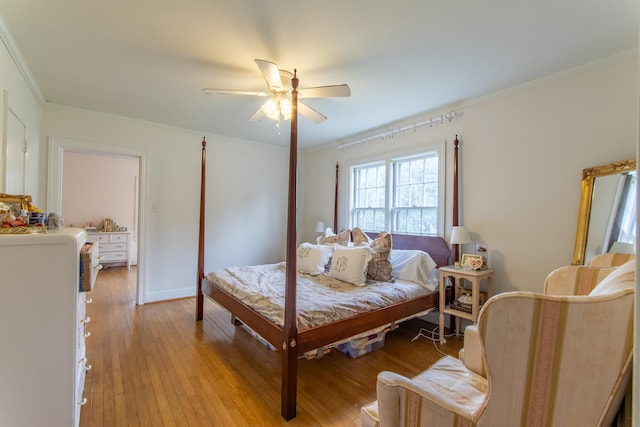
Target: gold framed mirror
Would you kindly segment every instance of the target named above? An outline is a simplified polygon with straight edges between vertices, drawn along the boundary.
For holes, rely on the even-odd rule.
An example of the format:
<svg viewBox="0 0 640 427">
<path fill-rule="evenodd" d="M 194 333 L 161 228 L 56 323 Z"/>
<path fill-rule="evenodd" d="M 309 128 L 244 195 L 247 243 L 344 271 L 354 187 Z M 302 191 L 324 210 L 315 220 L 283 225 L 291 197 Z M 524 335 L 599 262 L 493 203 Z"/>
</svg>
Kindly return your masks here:
<svg viewBox="0 0 640 427">
<path fill-rule="evenodd" d="M 633 159 L 584 169 L 581 186 L 581 200 L 579 209 L 575 248 L 572 265 L 584 265 L 593 255 L 610 251 L 611 247 L 615 244 L 629 251 L 635 241 L 636 211 L 636 197 L 637 159 Z M 633 240 L 629 237 L 629 233 L 633 233 Z M 632 229 L 629 222 L 634 223 Z"/>
</svg>

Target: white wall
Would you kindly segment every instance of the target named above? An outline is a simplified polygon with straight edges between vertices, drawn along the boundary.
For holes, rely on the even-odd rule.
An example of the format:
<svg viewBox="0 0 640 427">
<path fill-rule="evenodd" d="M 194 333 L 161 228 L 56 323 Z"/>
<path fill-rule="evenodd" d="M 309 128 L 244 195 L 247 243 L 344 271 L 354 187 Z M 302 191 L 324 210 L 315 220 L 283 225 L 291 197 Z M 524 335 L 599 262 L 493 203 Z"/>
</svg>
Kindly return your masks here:
<svg viewBox="0 0 640 427">
<path fill-rule="evenodd" d="M 141 177 L 141 183 L 146 181 L 146 204 L 141 222 L 141 255 L 146 252 L 146 258 L 137 260 L 145 265 L 141 273 L 146 283 L 145 302 L 195 295 L 196 282 L 202 133 L 180 129 L 98 113 L 47 104 L 43 110 L 43 122 L 41 152 L 47 156 L 47 137 L 66 138 L 99 146 L 101 151 L 107 146 L 120 146 L 133 147 L 148 153 L 147 178 Z M 205 271 L 228 265 L 237 265 L 280 261 L 283 257 L 283 239 L 286 234 L 286 211 L 288 152 L 285 148 L 205 134 L 207 141 L 207 234 Z"/>
<path fill-rule="evenodd" d="M 38 192 L 38 161 L 39 157 L 38 148 L 39 132 L 41 124 L 41 104 L 20 72 L 13 57 L 9 53 L 4 44 L 0 43 L 0 131 L 0 136 L 6 131 L 6 124 L 2 122 L 9 108 L 15 117 L 27 127 L 26 132 L 30 161 L 27 166 L 27 194 L 31 194 L 35 205 L 40 207 L 43 203 Z M 0 137 L 0 193 L 5 191 L 6 161 L 5 157 L 6 149 L 4 138 Z M 4 26 L 0 24 L 0 35 L 7 44 L 7 36 L 4 32 Z M 6 103 L 2 99 L 6 99 Z"/>
<path fill-rule="evenodd" d="M 313 228 L 317 220 L 332 223 L 335 165 L 337 160 L 341 165 L 340 212 L 339 227 L 345 228 L 348 208 L 346 191 L 348 165 L 355 160 L 366 159 L 384 152 L 400 152 L 418 144 L 424 145 L 443 140 L 447 142 L 447 163 L 451 168 L 453 140 L 458 133 L 460 141 L 460 159 L 461 223 L 467 226 L 475 240 L 488 243 L 490 264 L 496 271 L 494 279 L 496 291 L 522 290 L 541 291 L 545 276 L 554 268 L 571 263 L 576 232 L 582 169 L 607 163 L 636 157 L 638 57 L 629 55 L 599 66 L 552 77 L 453 109 L 465 115 L 443 125 L 425 126 L 388 140 L 358 145 L 341 150 L 336 145 L 306 153 L 307 165 L 303 229 L 305 241 L 314 238 Z M 447 189 L 447 221 L 451 216 L 452 188 L 450 168 Z M 451 222 L 446 226 L 448 238 Z"/>
</svg>

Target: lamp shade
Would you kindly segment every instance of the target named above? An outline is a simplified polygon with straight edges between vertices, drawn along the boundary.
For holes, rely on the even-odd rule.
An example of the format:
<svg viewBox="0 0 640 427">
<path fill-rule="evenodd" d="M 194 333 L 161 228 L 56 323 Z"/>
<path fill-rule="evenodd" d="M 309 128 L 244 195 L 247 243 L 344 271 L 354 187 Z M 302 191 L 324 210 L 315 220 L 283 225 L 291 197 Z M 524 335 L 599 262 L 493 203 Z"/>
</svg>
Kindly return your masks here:
<svg viewBox="0 0 640 427">
<path fill-rule="evenodd" d="M 321 221 L 318 221 L 316 225 L 315 230 L 317 233 L 321 233 L 325 231 L 325 223 Z"/>
<path fill-rule="evenodd" d="M 452 230 L 451 237 L 451 244 L 467 244 L 472 242 L 471 238 L 468 232 L 464 226 L 454 226 Z"/>
</svg>

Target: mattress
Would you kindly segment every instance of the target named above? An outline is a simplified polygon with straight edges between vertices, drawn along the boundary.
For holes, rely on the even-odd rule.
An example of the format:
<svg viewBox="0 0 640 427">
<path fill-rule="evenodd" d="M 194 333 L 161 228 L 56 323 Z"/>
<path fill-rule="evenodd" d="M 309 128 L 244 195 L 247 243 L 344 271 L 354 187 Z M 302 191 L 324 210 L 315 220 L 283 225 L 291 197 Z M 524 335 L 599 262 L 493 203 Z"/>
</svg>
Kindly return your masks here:
<svg viewBox="0 0 640 427">
<path fill-rule="evenodd" d="M 394 283 L 388 282 L 368 281 L 366 286 L 354 286 L 324 274 L 313 275 L 297 273 L 297 329 L 301 330 L 333 322 L 429 294 L 433 291 L 413 282 L 396 279 Z M 206 281 L 232 295 L 271 321 L 280 326 L 284 325 L 285 279 L 285 262 L 274 264 L 222 268 L 206 275 Z"/>
</svg>

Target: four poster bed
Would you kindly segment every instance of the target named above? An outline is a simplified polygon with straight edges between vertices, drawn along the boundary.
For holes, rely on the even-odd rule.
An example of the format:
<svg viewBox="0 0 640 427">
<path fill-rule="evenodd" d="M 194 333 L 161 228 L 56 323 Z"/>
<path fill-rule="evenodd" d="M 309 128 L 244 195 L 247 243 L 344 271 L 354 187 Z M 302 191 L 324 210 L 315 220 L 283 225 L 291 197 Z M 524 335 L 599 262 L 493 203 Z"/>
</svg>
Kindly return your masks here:
<svg viewBox="0 0 640 427">
<path fill-rule="evenodd" d="M 297 92 L 298 80 L 294 72 L 292 98 L 290 162 L 286 262 L 263 266 L 226 268 L 204 275 L 204 223 L 206 152 L 206 141 L 202 142 L 202 160 L 199 247 L 198 258 L 196 320 L 202 320 L 205 294 L 230 312 L 235 323 L 245 325 L 280 352 L 282 360 L 281 415 L 287 420 L 294 418 L 296 414 L 297 362 L 303 355 L 318 349 L 387 327 L 403 320 L 423 314 L 438 306 L 438 286 L 427 287 L 404 280 L 397 280 L 391 285 L 387 282 L 367 282 L 366 286 L 340 285 L 339 280 L 324 274 L 309 275 L 297 272 L 296 216 L 297 125 Z M 437 267 L 451 263 L 451 251 L 441 237 L 397 235 L 391 235 L 394 249 L 406 249 L 423 251 L 429 254 Z M 307 313 L 310 301 L 312 305 L 324 298 L 330 300 L 329 313 Z M 458 142 L 456 137 L 454 160 L 454 195 L 457 195 L 457 160 Z M 276 305 L 265 308 L 256 302 L 263 299 L 276 300 Z M 376 296 L 377 289 L 392 288 L 393 295 Z M 266 296 L 267 288 L 280 288 L 280 294 L 273 296 Z M 309 297 L 310 293 L 321 287 L 326 295 Z M 355 307 L 358 301 L 376 302 L 360 308 Z M 457 204 L 454 200 L 454 225 L 457 225 Z M 336 166 L 336 213 L 337 209 L 338 166 Z M 256 291 L 249 290 L 255 284 L 259 285 Z M 347 294 L 347 300 L 337 300 Z M 337 224 L 334 216 L 334 231 Z M 249 276 L 241 276 L 248 272 Z"/>
</svg>

